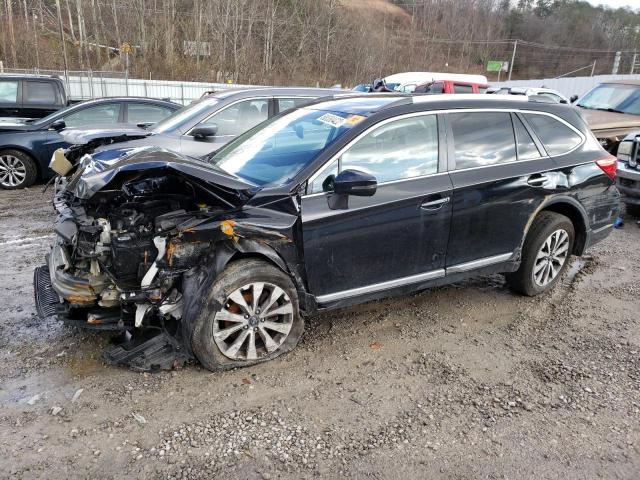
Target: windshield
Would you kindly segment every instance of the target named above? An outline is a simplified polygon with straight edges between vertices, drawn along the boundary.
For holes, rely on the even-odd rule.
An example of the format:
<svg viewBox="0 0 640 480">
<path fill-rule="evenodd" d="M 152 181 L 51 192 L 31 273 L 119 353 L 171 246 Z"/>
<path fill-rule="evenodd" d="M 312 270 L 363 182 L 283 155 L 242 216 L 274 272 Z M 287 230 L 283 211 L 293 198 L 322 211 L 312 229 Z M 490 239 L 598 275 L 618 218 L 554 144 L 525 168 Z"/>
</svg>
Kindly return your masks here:
<svg viewBox="0 0 640 480">
<path fill-rule="evenodd" d="M 205 111 L 212 108 L 219 100 L 211 98 L 200 102 L 182 107 L 176 111 L 171 115 L 156 123 L 149 130 L 155 133 L 164 133 L 172 131 L 180 127 Z"/>
<path fill-rule="evenodd" d="M 230 143 L 209 160 L 211 164 L 229 173 L 261 186 L 269 184 L 280 185 L 286 183 L 317 157 L 320 153 L 348 131 L 366 117 L 339 112 L 332 112 L 302 108 L 284 114 L 262 123 Z"/>
<path fill-rule="evenodd" d="M 577 105 L 582 108 L 611 111 L 636 115 L 640 115 L 640 85 L 608 84 L 600 84 L 581 98 Z"/>
</svg>

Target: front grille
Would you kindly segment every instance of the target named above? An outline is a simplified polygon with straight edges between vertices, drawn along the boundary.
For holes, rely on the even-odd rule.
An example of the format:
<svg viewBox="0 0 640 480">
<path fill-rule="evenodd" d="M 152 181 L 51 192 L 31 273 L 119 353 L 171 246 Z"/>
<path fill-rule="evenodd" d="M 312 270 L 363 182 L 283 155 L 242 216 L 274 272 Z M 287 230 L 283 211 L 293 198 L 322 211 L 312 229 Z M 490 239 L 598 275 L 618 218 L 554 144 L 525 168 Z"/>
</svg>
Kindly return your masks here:
<svg viewBox="0 0 640 480">
<path fill-rule="evenodd" d="M 40 318 L 43 319 L 56 315 L 57 309 L 57 305 L 60 303 L 58 295 L 53 288 L 51 282 L 49 269 L 47 265 L 38 266 L 34 271 L 34 285 L 35 301 L 37 313 Z"/>
</svg>

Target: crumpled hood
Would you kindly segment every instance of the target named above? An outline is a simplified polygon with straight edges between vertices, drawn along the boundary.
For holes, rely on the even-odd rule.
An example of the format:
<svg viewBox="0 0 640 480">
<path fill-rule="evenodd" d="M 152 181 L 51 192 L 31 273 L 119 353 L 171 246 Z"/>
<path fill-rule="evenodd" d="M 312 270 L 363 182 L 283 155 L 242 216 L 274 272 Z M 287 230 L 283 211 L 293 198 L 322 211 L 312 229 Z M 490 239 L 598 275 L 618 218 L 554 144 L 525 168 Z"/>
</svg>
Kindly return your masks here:
<svg viewBox="0 0 640 480">
<path fill-rule="evenodd" d="M 106 150 L 90 155 L 84 155 L 80 160 L 76 171 L 71 177 L 67 185 L 67 190 L 71 191 L 77 198 L 84 199 L 90 198 L 113 180 L 119 174 L 127 172 L 139 172 L 155 170 L 170 170 L 191 178 L 199 183 L 204 182 L 214 188 L 221 188 L 228 192 L 235 191 L 247 198 L 252 195 L 258 190 L 257 186 L 240 179 L 205 163 L 159 147 L 151 146 L 134 148 L 123 148 Z"/>
<path fill-rule="evenodd" d="M 127 125 L 116 125 L 112 127 L 88 128 L 68 128 L 60 132 L 63 140 L 72 145 L 85 145 L 91 142 L 108 139 L 123 141 L 133 139 L 144 138 L 152 135 L 152 132 L 135 126 Z"/>
</svg>

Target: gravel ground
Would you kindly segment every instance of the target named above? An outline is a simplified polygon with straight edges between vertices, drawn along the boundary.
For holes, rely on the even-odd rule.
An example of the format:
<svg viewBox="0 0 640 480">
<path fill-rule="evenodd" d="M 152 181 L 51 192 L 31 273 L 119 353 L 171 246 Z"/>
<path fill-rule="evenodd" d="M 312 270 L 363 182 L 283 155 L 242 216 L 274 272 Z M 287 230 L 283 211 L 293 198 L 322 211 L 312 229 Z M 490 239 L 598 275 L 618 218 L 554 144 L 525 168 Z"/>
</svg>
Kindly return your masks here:
<svg viewBox="0 0 640 480">
<path fill-rule="evenodd" d="M 0 309 L 0 478 L 111 478 L 127 476 L 153 478 L 392 478 L 581 478 L 638 478 L 640 474 L 640 271 L 640 230 L 629 216 L 626 225 L 574 263 L 563 282 L 552 293 L 536 298 L 517 297 L 505 290 L 501 276 L 486 277 L 409 296 L 380 301 L 311 318 L 304 339 L 294 352 L 273 362 L 250 368 L 213 374 L 194 364 L 177 371 L 148 375 L 102 364 L 99 357 L 110 336 L 84 332 L 37 319 L 33 305 L 32 272 L 49 248 L 53 215 L 49 196 L 38 187 L 14 192 L 0 191 L 0 239 L 2 298 Z"/>
</svg>

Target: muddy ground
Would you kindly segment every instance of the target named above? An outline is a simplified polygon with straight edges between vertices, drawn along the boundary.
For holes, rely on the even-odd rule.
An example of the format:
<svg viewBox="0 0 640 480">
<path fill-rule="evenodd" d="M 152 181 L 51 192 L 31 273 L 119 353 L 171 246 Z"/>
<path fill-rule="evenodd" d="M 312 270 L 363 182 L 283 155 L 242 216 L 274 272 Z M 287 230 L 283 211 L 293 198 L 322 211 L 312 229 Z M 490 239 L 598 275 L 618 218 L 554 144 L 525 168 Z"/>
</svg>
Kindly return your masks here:
<svg viewBox="0 0 640 480">
<path fill-rule="evenodd" d="M 49 247 L 53 217 L 49 196 L 38 187 L 14 192 L 0 191 L 0 407 L 0 478 L 115 478 L 123 476 L 153 478 L 491 478 L 639 478 L 640 472 L 640 230 L 632 218 L 574 267 L 552 294 L 527 299 L 507 292 L 499 275 L 310 318 L 303 341 L 293 353 L 265 365 L 223 373 L 211 373 L 194 364 L 177 371 L 148 375 L 102 364 L 100 354 L 110 335 L 83 332 L 35 317 L 31 274 Z"/>
</svg>

